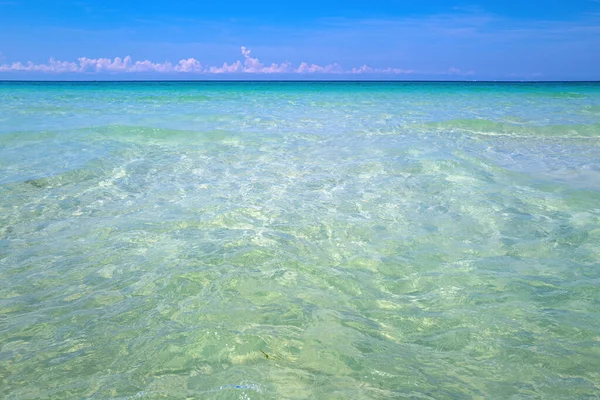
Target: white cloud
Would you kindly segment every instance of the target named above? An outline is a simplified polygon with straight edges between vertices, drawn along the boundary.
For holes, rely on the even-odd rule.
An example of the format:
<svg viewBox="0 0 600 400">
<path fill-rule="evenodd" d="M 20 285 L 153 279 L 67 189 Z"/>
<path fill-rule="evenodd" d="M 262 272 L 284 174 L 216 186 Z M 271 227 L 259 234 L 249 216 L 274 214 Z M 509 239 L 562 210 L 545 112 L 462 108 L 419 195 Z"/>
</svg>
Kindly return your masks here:
<svg viewBox="0 0 600 400">
<path fill-rule="evenodd" d="M 287 62 L 280 64 L 274 63 L 267 67 L 258 60 L 258 58 L 254 58 L 250 56 L 251 51 L 242 45 L 241 52 L 245 59 L 243 68 L 241 72 L 252 73 L 286 73 L 291 72 L 291 63 Z"/>
<path fill-rule="evenodd" d="M 363 65 L 359 68 L 353 68 L 350 72 L 353 74 L 363 74 L 367 73 L 372 74 L 390 74 L 403 75 L 412 74 L 417 71 L 412 70 L 408 70 L 396 68 L 386 67 L 388 68 L 374 68 L 367 65 Z"/>
<path fill-rule="evenodd" d="M 24 64 L 20 62 L 16 62 L 9 65 L 5 64 L 0 66 L 0 72 L 12 71 L 41 72 L 54 72 L 58 73 L 71 72 L 78 72 L 78 64 L 74 63 L 75 62 L 58 61 L 51 58 L 48 64 L 35 64 L 31 62 Z"/>
<path fill-rule="evenodd" d="M 186 60 L 180 60 L 178 64 L 175 67 L 175 71 L 180 72 L 203 72 L 201 63 L 195 59 L 194 58 L 190 58 Z"/>
<path fill-rule="evenodd" d="M 471 70 L 467 71 L 463 71 L 457 68 L 453 67 L 450 67 L 446 73 L 446 74 L 455 75 L 460 75 L 464 76 L 473 75 L 474 73 L 475 72 Z"/>
<path fill-rule="evenodd" d="M 303 61 L 298 68 L 293 72 L 300 73 L 327 73 L 332 74 L 339 73 L 343 73 L 344 71 L 340 65 L 336 63 L 325 66 L 322 66 L 314 64 L 309 64 Z"/>
<path fill-rule="evenodd" d="M 251 56 L 251 50 L 242 45 L 241 52 L 244 59 L 236 61 L 230 64 L 224 62 L 222 66 L 205 66 L 194 58 L 183 59 L 174 65 L 169 62 L 157 63 L 148 60 L 134 61 L 129 55 L 123 58 L 117 57 L 113 59 L 105 58 L 93 58 L 81 57 L 75 62 L 61 61 L 51 58 L 47 64 L 36 64 L 30 61 L 24 64 L 20 62 L 9 64 L 0 65 L 0 72 L 28 72 L 59 73 L 141 73 L 145 72 L 166 73 L 225 74 L 239 73 L 260 74 L 337 74 L 346 73 L 353 74 L 374 73 L 397 74 L 409 74 L 415 71 L 389 67 L 385 68 L 373 68 L 366 65 L 346 71 L 337 63 L 330 64 L 324 66 L 302 62 L 296 69 L 290 62 L 274 63 L 267 65 L 263 64 L 258 58 Z M 448 73 L 455 73 L 456 69 L 452 68 Z"/>
<path fill-rule="evenodd" d="M 79 72 L 123 72 L 127 71 L 130 67 L 132 63 L 131 57 L 128 56 L 123 59 L 117 57 L 113 60 L 106 58 L 92 59 L 84 57 L 78 59 L 79 63 Z"/>
<path fill-rule="evenodd" d="M 217 74 L 242 72 L 243 67 L 241 61 L 237 61 L 229 66 L 227 63 L 224 63 L 222 67 L 209 67 L 207 71 L 209 73 Z"/>
<path fill-rule="evenodd" d="M 374 71 L 374 69 L 366 65 L 363 65 L 359 68 L 352 68 L 352 71 L 350 71 L 354 74 L 371 73 L 375 72 Z"/>
</svg>

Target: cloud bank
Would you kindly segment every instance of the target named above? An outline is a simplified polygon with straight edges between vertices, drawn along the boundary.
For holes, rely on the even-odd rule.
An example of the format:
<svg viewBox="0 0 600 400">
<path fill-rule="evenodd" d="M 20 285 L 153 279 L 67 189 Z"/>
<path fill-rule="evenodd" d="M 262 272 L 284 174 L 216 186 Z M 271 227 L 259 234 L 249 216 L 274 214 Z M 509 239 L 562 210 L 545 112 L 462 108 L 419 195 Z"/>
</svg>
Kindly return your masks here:
<svg viewBox="0 0 600 400">
<path fill-rule="evenodd" d="M 156 63 L 148 60 L 140 61 L 135 61 L 129 56 L 123 58 L 117 57 L 113 59 L 105 58 L 94 58 L 80 57 L 76 62 L 56 60 L 52 57 L 48 63 L 37 64 L 30 61 L 26 63 L 17 62 L 0 65 L 0 72 L 30 72 L 53 73 L 141 73 L 145 72 L 164 73 L 224 74 L 340 74 L 380 74 L 403 75 L 415 73 L 415 70 L 388 67 L 384 68 L 374 68 L 364 64 L 358 68 L 345 69 L 337 63 L 325 65 L 310 64 L 302 61 L 296 68 L 290 62 L 276 63 L 265 65 L 257 58 L 251 56 L 251 50 L 242 45 L 241 52 L 243 59 L 230 64 L 225 63 L 221 66 L 212 66 L 204 65 L 194 58 L 183 59 L 174 64 L 170 62 Z"/>
</svg>

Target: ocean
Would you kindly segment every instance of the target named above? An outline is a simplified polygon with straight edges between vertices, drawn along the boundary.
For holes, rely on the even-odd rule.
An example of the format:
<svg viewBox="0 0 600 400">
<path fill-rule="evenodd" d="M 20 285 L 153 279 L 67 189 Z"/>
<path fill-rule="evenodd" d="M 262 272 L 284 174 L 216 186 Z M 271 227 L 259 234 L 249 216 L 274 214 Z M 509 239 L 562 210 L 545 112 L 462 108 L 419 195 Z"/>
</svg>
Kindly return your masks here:
<svg viewBox="0 0 600 400">
<path fill-rule="evenodd" d="M 0 397 L 6 399 L 337 399 L 592 398 L 600 393 L 600 83 L 310 82 L 0 82 Z"/>
</svg>

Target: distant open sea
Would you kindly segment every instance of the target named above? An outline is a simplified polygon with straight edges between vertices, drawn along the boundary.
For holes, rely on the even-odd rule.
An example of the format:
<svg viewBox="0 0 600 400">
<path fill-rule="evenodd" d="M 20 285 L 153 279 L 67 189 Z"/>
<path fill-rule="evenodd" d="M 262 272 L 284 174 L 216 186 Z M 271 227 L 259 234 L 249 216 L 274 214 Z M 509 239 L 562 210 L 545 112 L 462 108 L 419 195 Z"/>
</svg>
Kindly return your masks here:
<svg viewBox="0 0 600 400">
<path fill-rule="evenodd" d="M 291 82 L 0 82 L 0 399 L 335 399 L 596 398 L 600 393 L 600 83 Z"/>
</svg>

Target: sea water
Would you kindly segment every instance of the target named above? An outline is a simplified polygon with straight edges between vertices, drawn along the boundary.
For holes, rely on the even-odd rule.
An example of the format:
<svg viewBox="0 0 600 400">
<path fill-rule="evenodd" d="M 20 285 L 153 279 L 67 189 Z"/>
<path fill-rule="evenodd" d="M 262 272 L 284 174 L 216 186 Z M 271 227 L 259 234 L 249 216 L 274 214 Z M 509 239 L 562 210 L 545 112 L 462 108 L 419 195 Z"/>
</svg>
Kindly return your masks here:
<svg viewBox="0 0 600 400">
<path fill-rule="evenodd" d="M 590 398 L 600 394 L 600 83 L 193 82 L 38 83 L 0 82 L 0 397 L 8 399 L 193 399 Z"/>
</svg>

